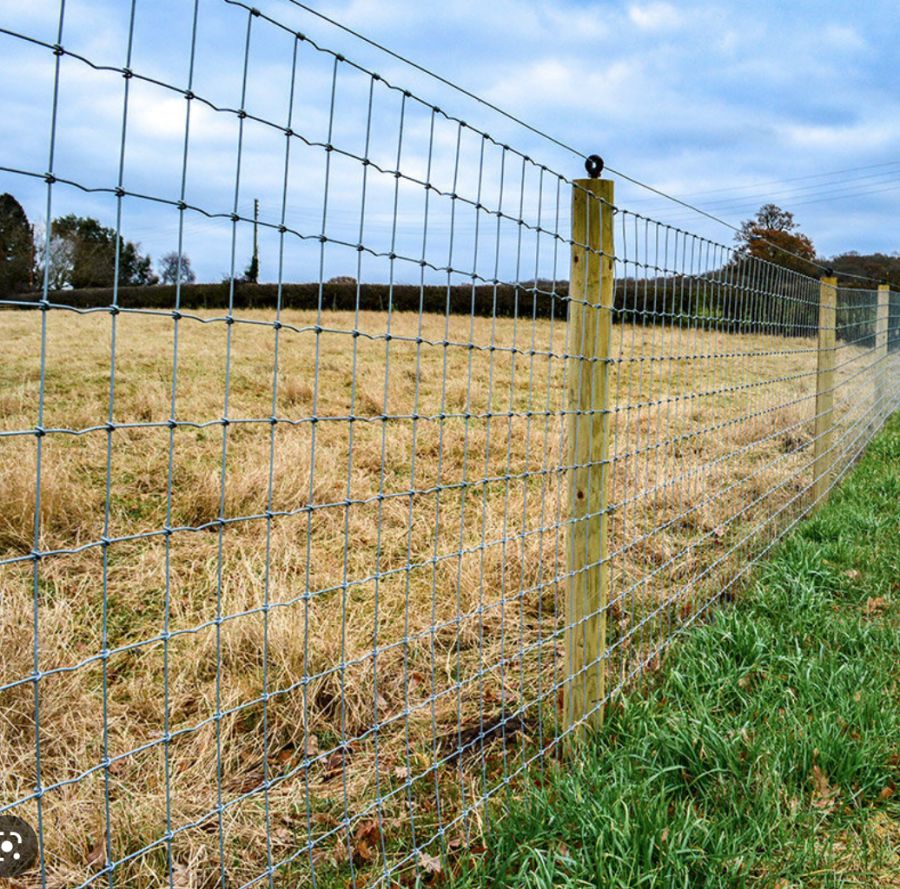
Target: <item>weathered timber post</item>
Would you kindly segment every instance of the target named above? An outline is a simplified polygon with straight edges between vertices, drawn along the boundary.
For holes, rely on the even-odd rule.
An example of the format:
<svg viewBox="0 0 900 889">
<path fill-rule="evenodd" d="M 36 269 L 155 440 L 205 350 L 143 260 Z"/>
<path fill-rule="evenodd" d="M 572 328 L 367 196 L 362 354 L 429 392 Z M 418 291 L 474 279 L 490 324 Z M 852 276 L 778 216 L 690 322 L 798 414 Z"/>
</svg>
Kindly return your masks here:
<svg viewBox="0 0 900 889">
<path fill-rule="evenodd" d="M 829 489 L 832 463 L 834 377 L 836 346 L 836 321 L 837 277 L 828 276 L 820 279 L 819 311 L 818 316 L 818 336 L 813 477 L 813 507 L 821 505 Z"/>
<path fill-rule="evenodd" d="M 600 726 L 603 716 L 601 704 L 605 695 L 606 611 L 609 591 L 608 534 L 609 437 L 610 433 L 609 392 L 611 333 L 614 290 L 613 236 L 614 182 L 594 178 L 574 180 L 572 192 L 572 233 L 569 316 L 568 428 L 567 453 L 569 472 L 569 524 L 567 532 L 567 579 L 563 715 L 564 731 L 577 725 Z"/>
<path fill-rule="evenodd" d="M 876 424 L 887 412 L 887 390 L 886 381 L 888 370 L 887 360 L 888 356 L 888 332 L 890 289 L 890 284 L 881 284 L 878 289 L 878 298 L 876 314 L 875 351 L 875 365 L 876 371 L 874 396 L 875 418 Z"/>
</svg>

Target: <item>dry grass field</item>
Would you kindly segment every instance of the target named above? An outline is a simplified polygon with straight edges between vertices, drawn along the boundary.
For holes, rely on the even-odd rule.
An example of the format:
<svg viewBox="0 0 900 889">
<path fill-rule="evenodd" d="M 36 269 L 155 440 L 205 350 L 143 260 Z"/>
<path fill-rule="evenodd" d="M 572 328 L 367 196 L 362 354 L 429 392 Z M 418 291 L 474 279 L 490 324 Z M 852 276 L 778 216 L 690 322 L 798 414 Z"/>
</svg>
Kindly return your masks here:
<svg viewBox="0 0 900 889">
<path fill-rule="evenodd" d="M 565 587 L 565 323 L 394 315 L 365 314 L 354 338 L 352 313 L 326 313 L 318 336 L 313 313 L 284 312 L 285 325 L 179 321 L 174 414 L 172 318 L 126 313 L 116 317 L 114 395 L 110 417 L 111 316 L 48 311 L 42 428 L 41 446 L 40 551 L 72 551 L 0 564 L 0 800 L 28 798 L 35 788 L 34 621 L 37 615 L 40 757 L 47 884 L 77 886 L 105 867 L 106 798 L 115 860 L 116 886 L 167 886 L 167 829 L 179 888 L 217 885 L 222 869 L 240 886 L 320 836 L 326 839 L 275 872 L 275 885 L 300 885 L 312 865 L 325 886 L 380 872 L 443 827 L 445 848 L 478 833 L 483 811 L 456 817 L 555 738 Z M 799 512 L 801 491 L 809 484 L 816 358 L 814 341 L 702 330 L 676 320 L 669 326 L 618 326 L 614 329 L 610 641 L 610 686 L 624 680 L 677 626 L 689 619 Z M 38 421 L 42 314 L 11 310 L 1 314 L 0 431 L 32 430 Z M 0 560 L 24 556 L 33 548 L 37 438 L 31 434 L 0 437 Z M 864 351 L 843 347 L 838 360 L 853 397 L 838 389 L 836 415 L 865 410 L 872 397 Z M 250 312 L 240 320 L 272 322 L 272 312 Z M 34 798 L 16 810 L 36 824 Z"/>
</svg>

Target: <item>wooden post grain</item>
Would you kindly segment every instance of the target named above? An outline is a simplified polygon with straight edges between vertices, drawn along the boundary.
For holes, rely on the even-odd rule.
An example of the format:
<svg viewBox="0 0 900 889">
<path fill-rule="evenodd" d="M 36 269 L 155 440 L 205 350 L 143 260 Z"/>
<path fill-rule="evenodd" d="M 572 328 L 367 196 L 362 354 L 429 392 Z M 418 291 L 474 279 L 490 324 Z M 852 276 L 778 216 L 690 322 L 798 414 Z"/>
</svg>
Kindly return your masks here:
<svg viewBox="0 0 900 889">
<path fill-rule="evenodd" d="M 824 500 L 830 485 L 830 470 L 834 460 L 831 451 L 833 436 L 833 407 L 836 342 L 836 321 L 837 277 L 823 277 L 820 281 L 818 328 L 817 381 L 815 412 L 815 430 L 813 476 L 813 506 L 820 506 Z"/>
<path fill-rule="evenodd" d="M 567 443 L 569 510 L 570 522 L 567 533 L 567 580 L 563 715 L 564 730 L 578 725 L 596 727 L 603 722 L 601 703 L 605 694 L 606 611 L 609 586 L 608 550 L 609 414 L 609 365 L 614 287 L 613 248 L 613 181 L 582 178 L 573 182 L 569 324 L 568 415 Z"/>
<path fill-rule="evenodd" d="M 881 284 L 878 289 L 878 297 L 876 317 L 875 350 L 875 390 L 874 394 L 875 404 L 874 416 L 876 424 L 887 411 L 886 398 L 886 393 L 888 325 L 889 314 L 890 284 Z"/>
</svg>

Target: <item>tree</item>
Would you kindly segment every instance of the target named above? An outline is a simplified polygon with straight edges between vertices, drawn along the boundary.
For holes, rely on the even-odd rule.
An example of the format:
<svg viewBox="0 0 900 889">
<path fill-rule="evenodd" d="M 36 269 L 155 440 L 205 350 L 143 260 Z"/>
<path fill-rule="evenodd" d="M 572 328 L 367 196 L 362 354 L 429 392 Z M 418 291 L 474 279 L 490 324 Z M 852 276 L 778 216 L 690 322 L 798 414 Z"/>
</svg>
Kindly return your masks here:
<svg viewBox="0 0 900 889">
<path fill-rule="evenodd" d="M 244 273 L 244 280 L 254 284 L 258 283 L 259 267 L 258 253 L 254 250 L 250 263 Z"/>
<path fill-rule="evenodd" d="M 152 270 L 151 258 L 142 254 L 139 245 L 117 236 L 114 229 L 103 226 L 94 217 L 80 217 L 71 214 L 53 220 L 51 227 L 51 244 L 56 240 L 67 242 L 67 252 L 71 257 L 70 270 L 63 284 L 76 289 L 90 287 L 109 287 L 113 285 L 116 274 L 116 259 L 118 254 L 118 283 L 128 285 L 147 285 L 156 283 L 158 279 Z M 51 262 L 55 251 L 51 249 Z"/>
<path fill-rule="evenodd" d="M 12 195 L 5 193 L 0 196 L 0 296 L 25 291 L 33 288 L 33 252 L 32 229 L 24 209 Z"/>
<path fill-rule="evenodd" d="M 813 263 L 816 256 L 815 248 L 810 238 L 798 231 L 798 226 L 792 213 L 770 203 L 762 206 L 753 219 L 745 220 L 735 237 L 735 241 L 746 248 L 749 254 L 781 266 L 809 274 L 814 271 Z"/>
<path fill-rule="evenodd" d="M 832 266 L 839 276 L 846 276 L 847 280 L 843 281 L 844 286 L 856 286 L 869 287 L 873 286 L 873 281 L 884 282 L 889 281 L 900 282 L 900 253 L 885 254 L 881 253 L 861 254 L 856 251 L 849 251 L 832 257 L 828 264 Z M 856 281 L 852 276 L 859 276 L 873 279 L 870 281 Z"/>
<path fill-rule="evenodd" d="M 74 265 L 74 243 L 66 238 L 51 235 L 48 246 L 46 232 L 44 225 L 37 225 L 34 231 L 34 242 L 36 282 L 39 287 L 43 285 L 43 278 L 49 252 L 48 286 L 49 290 L 60 290 L 70 285 L 71 278 Z"/>
<path fill-rule="evenodd" d="M 159 269 L 159 276 L 163 284 L 177 284 L 179 281 L 184 284 L 193 284 L 196 280 L 196 276 L 192 269 L 189 257 L 185 254 L 180 254 L 180 273 L 179 269 L 179 254 L 174 251 L 164 255 L 160 260 Z"/>
</svg>

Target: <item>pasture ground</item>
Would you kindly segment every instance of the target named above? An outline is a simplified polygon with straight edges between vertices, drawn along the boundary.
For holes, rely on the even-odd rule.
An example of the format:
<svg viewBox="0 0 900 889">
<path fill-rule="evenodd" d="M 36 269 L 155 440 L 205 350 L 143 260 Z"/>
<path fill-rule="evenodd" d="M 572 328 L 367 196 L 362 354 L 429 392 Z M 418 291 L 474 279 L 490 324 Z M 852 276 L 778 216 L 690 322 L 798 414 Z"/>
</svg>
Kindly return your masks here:
<svg viewBox="0 0 900 889">
<path fill-rule="evenodd" d="M 214 311 L 187 317 L 127 313 L 111 316 L 52 310 L 1 313 L 0 431 L 33 430 L 42 404 L 39 548 L 46 554 L 33 563 L 38 439 L 33 433 L 0 437 L 0 559 L 22 559 L 0 566 L 0 799 L 28 798 L 36 784 L 33 671 L 39 669 L 42 806 L 49 885 L 77 886 L 115 860 L 117 886 L 167 886 L 168 854 L 192 887 L 215 885 L 223 871 L 239 886 L 275 862 L 286 886 L 308 878 L 305 867 L 364 882 L 429 837 L 450 848 L 483 829 L 478 808 L 461 822 L 458 813 L 526 767 L 536 749 L 555 755 L 564 611 L 566 511 L 565 428 L 567 328 L 563 321 L 431 315 L 283 312 L 277 333 L 271 312 L 243 312 L 232 326 Z M 609 687 L 624 683 L 666 637 L 730 585 L 800 508 L 810 469 L 816 357 L 814 340 L 717 331 L 714 320 L 671 318 L 659 326 L 615 325 L 612 373 L 611 572 Z M 871 405 L 873 388 L 865 349 L 840 348 L 835 438 Z M 695 678 L 719 681 L 712 661 Z M 37 804 L 33 797 L 20 812 L 35 823 Z M 455 755 L 461 740 L 475 737 L 467 757 Z M 107 798 L 112 839 L 105 845 Z M 312 841 L 314 855 L 294 855 Z"/>
</svg>

